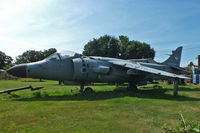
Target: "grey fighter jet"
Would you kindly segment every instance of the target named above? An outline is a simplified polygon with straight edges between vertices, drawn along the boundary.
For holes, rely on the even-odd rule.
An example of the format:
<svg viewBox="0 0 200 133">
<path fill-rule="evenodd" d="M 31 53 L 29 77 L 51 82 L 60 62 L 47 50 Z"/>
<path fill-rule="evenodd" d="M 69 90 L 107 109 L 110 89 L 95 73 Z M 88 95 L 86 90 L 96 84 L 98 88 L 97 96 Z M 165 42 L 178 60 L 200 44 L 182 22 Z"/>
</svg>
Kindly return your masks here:
<svg viewBox="0 0 200 133">
<path fill-rule="evenodd" d="M 185 71 L 180 66 L 182 47 L 178 47 L 175 51 L 174 50 L 168 59 L 162 63 L 159 63 L 151 59 L 134 59 L 128 60 L 113 58 L 104 57 L 88 56 L 84 56 L 80 54 L 71 51 L 57 52 L 45 59 L 37 62 L 17 65 L 11 68 L 7 71 L 8 73 L 18 77 L 24 77 L 45 79 L 62 81 L 66 81 L 80 84 L 80 92 L 86 91 L 90 91 L 91 88 L 84 89 L 84 85 L 91 82 L 104 82 L 119 83 L 128 82 L 128 88 L 132 90 L 136 90 L 138 85 L 146 85 L 147 81 L 151 81 L 157 79 L 173 79 L 175 82 L 178 79 L 187 79 L 187 77 L 179 75 Z M 175 83 L 175 92 L 173 93 L 177 93 L 177 83 Z"/>
</svg>

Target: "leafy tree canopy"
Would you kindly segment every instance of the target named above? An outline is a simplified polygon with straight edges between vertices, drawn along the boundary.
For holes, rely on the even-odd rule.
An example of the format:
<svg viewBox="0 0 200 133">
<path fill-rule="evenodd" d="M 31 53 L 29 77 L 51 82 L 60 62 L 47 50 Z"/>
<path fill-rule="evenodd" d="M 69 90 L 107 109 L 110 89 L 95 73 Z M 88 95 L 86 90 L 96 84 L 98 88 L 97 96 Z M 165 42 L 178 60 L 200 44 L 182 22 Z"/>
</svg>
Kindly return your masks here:
<svg viewBox="0 0 200 133">
<path fill-rule="evenodd" d="M 1 69 L 7 65 L 11 64 L 13 59 L 11 59 L 13 58 L 7 55 L 3 52 L 0 51 L 0 69 Z"/>
<path fill-rule="evenodd" d="M 84 47 L 83 55 L 90 56 L 97 56 L 110 57 L 126 59 L 133 59 L 148 58 L 152 58 L 152 60 L 155 56 L 155 52 L 153 48 L 151 48 L 149 44 L 142 42 L 132 40 L 131 42 L 127 36 L 122 36 L 122 35 L 117 38 L 107 35 L 105 35 L 97 39 L 93 39 L 93 40 L 88 42 Z"/>
<path fill-rule="evenodd" d="M 18 64 L 25 63 L 35 62 L 41 60 L 42 60 L 52 54 L 56 52 L 57 50 L 54 48 L 50 48 L 50 49 L 42 51 L 29 50 L 24 52 L 23 54 L 16 57 L 16 62 L 14 63 Z"/>
<path fill-rule="evenodd" d="M 191 62 L 187 65 L 186 69 L 188 72 L 192 72 L 192 68 L 195 66 L 193 62 Z"/>
<path fill-rule="evenodd" d="M 93 39 L 93 40 L 88 42 L 85 46 L 84 48 L 83 55 L 89 56 L 93 55 L 94 56 L 113 57 L 118 57 L 119 51 L 120 53 L 119 44 L 118 46 L 119 40 L 117 38 L 106 35 L 104 36 L 103 36 L 97 39 Z"/>
</svg>

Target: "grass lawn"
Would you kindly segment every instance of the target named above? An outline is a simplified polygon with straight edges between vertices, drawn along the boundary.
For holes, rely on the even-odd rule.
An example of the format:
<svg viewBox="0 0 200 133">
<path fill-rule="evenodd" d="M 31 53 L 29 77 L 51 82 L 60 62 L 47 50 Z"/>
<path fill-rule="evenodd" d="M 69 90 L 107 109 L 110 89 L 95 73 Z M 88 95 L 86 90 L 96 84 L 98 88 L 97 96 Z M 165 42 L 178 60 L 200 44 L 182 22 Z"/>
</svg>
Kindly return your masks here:
<svg viewBox="0 0 200 133">
<path fill-rule="evenodd" d="M 176 127 L 179 118 L 182 113 L 186 121 L 200 121 L 200 88 L 191 85 L 179 86 L 179 96 L 175 97 L 173 95 L 173 86 L 162 83 L 158 84 L 158 85 L 163 87 L 159 89 L 152 86 L 156 85 L 150 84 L 146 86 L 139 87 L 140 91 L 136 92 L 126 91 L 125 87 L 119 87 L 103 84 L 98 84 L 94 86 L 90 86 L 96 91 L 93 94 L 83 95 L 76 91 L 72 92 L 69 90 L 79 88 L 79 86 L 70 86 L 58 85 L 58 81 L 50 81 L 38 82 L 38 80 L 24 79 L 20 80 L 0 80 L 0 90 L 10 89 L 20 87 L 31 85 L 34 87 L 43 86 L 46 88 L 44 89 L 35 91 L 25 90 L 19 92 L 15 92 L 11 95 L 5 94 L 0 94 L 0 133 L 37 133 L 41 132 L 56 133 L 76 132 L 87 133 L 93 133 L 97 132 L 102 133 L 124 133 L 128 132 L 133 133 L 159 133 L 163 132 L 162 127 L 165 123 L 171 127 Z"/>
</svg>

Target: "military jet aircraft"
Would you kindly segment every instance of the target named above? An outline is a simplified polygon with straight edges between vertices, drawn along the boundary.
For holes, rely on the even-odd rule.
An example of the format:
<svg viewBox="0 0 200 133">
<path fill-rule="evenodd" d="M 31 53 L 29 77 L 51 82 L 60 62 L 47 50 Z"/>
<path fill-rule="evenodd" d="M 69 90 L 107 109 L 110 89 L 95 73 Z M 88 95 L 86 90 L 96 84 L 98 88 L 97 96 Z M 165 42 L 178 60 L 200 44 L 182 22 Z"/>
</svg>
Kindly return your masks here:
<svg viewBox="0 0 200 133">
<path fill-rule="evenodd" d="M 151 59 L 135 59 L 127 60 L 114 58 L 91 56 L 84 56 L 80 54 L 70 51 L 64 51 L 59 53 L 57 52 L 43 60 L 37 62 L 24 64 L 16 65 L 12 67 L 7 71 L 8 73 L 18 77 L 24 77 L 45 79 L 63 81 L 68 81 L 74 83 L 80 83 L 80 92 L 87 91 L 85 92 L 91 91 L 91 88 L 84 89 L 84 85 L 91 82 L 104 82 L 119 83 L 128 82 L 128 88 L 132 90 L 136 90 L 138 85 L 146 85 L 147 81 L 151 81 L 157 79 L 173 79 L 175 82 L 178 79 L 186 79 L 188 78 L 179 74 L 185 70 L 180 67 L 181 54 L 182 52 L 182 47 L 178 47 L 166 61 L 159 63 Z M 175 88 L 175 93 L 177 93 L 177 82 Z"/>
</svg>

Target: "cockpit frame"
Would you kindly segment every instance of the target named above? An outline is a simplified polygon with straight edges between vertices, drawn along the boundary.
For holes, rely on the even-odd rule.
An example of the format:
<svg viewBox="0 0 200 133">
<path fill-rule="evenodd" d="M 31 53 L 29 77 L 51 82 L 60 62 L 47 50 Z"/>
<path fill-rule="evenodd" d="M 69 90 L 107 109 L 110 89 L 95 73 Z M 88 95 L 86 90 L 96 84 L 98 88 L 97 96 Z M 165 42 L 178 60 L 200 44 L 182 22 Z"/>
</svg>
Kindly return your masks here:
<svg viewBox="0 0 200 133">
<path fill-rule="evenodd" d="M 53 54 L 46 58 L 46 60 L 56 60 L 61 61 L 67 59 L 71 58 L 69 59 L 78 58 L 82 56 L 82 55 L 72 51 L 63 51 L 61 52 L 57 53 L 59 52 L 57 52 Z"/>
</svg>

